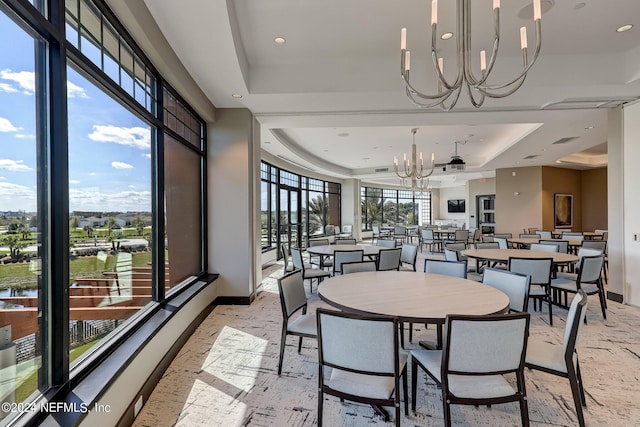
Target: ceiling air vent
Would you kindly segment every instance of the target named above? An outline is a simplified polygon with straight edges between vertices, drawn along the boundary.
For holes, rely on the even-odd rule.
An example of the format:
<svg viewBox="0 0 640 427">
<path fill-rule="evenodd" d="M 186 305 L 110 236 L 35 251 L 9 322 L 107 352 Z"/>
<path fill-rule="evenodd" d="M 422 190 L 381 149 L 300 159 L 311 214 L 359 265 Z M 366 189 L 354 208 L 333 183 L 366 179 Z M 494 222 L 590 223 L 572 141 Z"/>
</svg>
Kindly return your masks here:
<svg viewBox="0 0 640 427">
<path fill-rule="evenodd" d="M 576 136 L 572 137 L 565 137 L 561 138 L 551 144 L 562 144 L 567 143 L 573 140 L 579 138 Z"/>
<path fill-rule="evenodd" d="M 376 172 L 374 173 L 388 172 L 389 170 L 388 166 L 387 168 L 380 168 L 373 170 Z"/>
<path fill-rule="evenodd" d="M 527 156 L 526 156 L 522 159 L 529 160 L 540 156 L 538 155 L 529 155 Z"/>
</svg>

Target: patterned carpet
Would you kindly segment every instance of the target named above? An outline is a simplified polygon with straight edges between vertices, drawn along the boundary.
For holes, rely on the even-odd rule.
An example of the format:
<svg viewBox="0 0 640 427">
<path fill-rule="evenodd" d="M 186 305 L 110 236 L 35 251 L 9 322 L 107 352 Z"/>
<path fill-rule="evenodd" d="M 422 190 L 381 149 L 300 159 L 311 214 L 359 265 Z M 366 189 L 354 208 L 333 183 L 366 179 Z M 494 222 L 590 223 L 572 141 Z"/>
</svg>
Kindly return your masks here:
<svg viewBox="0 0 640 427">
<path fill-rule="evenodd" d="M 317 424 L 317 349 L 315 340 L 304 340 L 301 354 L 297 353 L 297 338 L 289 337 L 285 353 L 282 377 L 277 376 L 278 353 L 282 318 L 276 282 L 282 274 L 282 265 L 274 265 L 264 270 L 261 292 L 252 306 L 220 306 L 204 321 L 175 358 L 136 420 L 134 426 L 277 426 L 311 426 Z M 607 320 L 603 320 L 597 297 L 591 296 L 587 316 L 588 324 L 584 325 L 578 348 L 587 401 L 585 419 L 588 426 L 621 426 L 638 425 L 640 418 L 640 309 L 608 301 Z M 577 424 L 572 396 L 567 380 L 537 371 L 526 370 L 530 423 L 535 426 L 573 426 Z M 453 424 L 460 426 L 507 426 L 520 425 L 519 406 L 515 403 L 485 407 L 453 406 L 452 411 Z M 327 395 L 324 404 L 325 426 L 391 426 L 374 414 L 368 406 L 346 402 Z M 422 374 L 418 382 L 417 412 L 401 419 L 403 426 L 443 426 L 442 406 L 440 390 Z M 554 326 L 550 328 L 546 311 L 532 313 L 531 334 L 555 343 L 562 342 L 567 311 L 554 308 Z M 416 324 L 413 347 L 418 339 L 434 339 L 434 328 L 420 329 Z M 311 312 L 324 303 L 319 300 L 315 291 L 308 295 Z M 421 253 L 418 260 L 418 271 L 425 258 Z"/>
</svg>

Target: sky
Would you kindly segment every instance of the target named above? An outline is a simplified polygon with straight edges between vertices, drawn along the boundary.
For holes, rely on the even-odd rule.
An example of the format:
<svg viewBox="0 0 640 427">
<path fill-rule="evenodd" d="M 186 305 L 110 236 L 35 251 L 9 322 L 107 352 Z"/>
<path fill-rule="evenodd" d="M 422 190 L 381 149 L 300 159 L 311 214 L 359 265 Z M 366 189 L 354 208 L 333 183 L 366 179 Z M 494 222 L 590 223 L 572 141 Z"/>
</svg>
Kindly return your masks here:
<svg viewBox="0 0 640 427">
<path fill-rule="evenodd" d="M 151 168 L 150 127 L 78 73 L 71 67 L 67 67 L 67 85 L 69 133 L 69 178 L 70 212 L 77 211 L 151 211 Z M 35 111 L 34 52 L 34 40 L 0 11 L 0 74 L 0 211 L 36 211 L 36 196 L 38 172 Z"/>
</svg>

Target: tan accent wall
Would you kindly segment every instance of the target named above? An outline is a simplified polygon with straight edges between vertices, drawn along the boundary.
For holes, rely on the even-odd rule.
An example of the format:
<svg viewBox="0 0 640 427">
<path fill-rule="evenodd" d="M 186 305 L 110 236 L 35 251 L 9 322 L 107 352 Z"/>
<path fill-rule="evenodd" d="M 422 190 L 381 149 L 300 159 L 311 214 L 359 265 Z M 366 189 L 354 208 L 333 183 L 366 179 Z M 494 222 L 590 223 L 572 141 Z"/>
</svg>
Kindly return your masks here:
<svg viewBox="0 0 640 427">
<path fill-rule="evenodd" d="M 511 233 L 515 236 L 519 235 L 525 227 L 533 227 L 540 228 L 542 224 L 542 167 L 527 167 L 523 168 L 496 169 L 496 203 L 495 207 L 496 213 L 496 233 Z"/>
<path fill-rule="evenodd" d="M 573 224 L 570 230 L 577 231 L 582 231 L 582 196 L 581 171 L 577 170 L 551 167 L 542 167 L 542 225 L 544 230 L 551 230 L 555 229 L 554 220 L 554 201 L 556 193 L 573 194 Z"/>
<path fill-rule="evenodd" d="M 582 178 L 581 182 L 582 190 L 582 224 L 584 231 L 592 231 L 596 229 L 608 229 L 608 214 L 607 203 L 608 197 L 607 184 L 607 168 L 598 168 L 600 169 L 586 170 L 581 172 Z"/>
</svg>

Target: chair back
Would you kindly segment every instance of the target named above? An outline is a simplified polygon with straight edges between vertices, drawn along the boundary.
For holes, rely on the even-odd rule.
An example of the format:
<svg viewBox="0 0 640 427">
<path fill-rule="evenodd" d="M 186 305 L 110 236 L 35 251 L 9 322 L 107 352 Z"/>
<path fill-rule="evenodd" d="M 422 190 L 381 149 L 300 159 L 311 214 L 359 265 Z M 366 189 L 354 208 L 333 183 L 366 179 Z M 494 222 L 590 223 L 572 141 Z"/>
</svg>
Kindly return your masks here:
<svg viewBox="0 0 640 427">
<path fill-rule="evenodd" d="M 355 262 L 343 262 L 341 265 L 341 272 L 343 275 L 346 274 L 361 272 L 376 271 L 376 262 L 371 260 L 365 260 L 367 261 Z"/>
<path fill-rule="evenodd" d="M 378 256 L 378 263 L 377 270 L 380 271 L 395 270 L 399 270 L 401 257 L 402 248 L 389 248 L 385 249 L 380 249 Z"/>
<path fill-rule="evenodd" d="M 563 347 L 565 351 L 565 360 L 571 360 L 572 357 L 578 342 L 580 328 L 584 321 L 587 309 L 587 296 L 584 290 L 580 289 L 573 299 L 568 312 L 564 336 Z"/>
<path fill-rule="evenodd" d="M 291 247 L 291 253 L 293 265 L 294 269 L 302 271 L 304 274 L 304 264 L 301 251 L 300 248 L 295 247 Z"/>
<path fill-rule="evenodd" d="M 492 236 L 483 235 L 482 238 L 482 242 L 486 243 L 495 242 L 495 238 Z"/>
<path fill-rule="evenodd" d="M 548 231 L 538 230 L 534 233 L 536 234 L 542 239 L 550 239 L 552 238 L 552 234 L 551 231 Z"/>
<path fill-rule="evenodd" d="M 421 233 L 422 241 L 426 242 L 430 242 L 434 241 L 434 238 L 433 229 L 428 228 L 426 229 L 421 229 Z"/>
<path fill-rule="evenodd" d="M 397 323 L 392 317 L 382 316 L 367 316 L 359 314 L 335 311 L 319 308 L 316 310 L 318 333 L 318 360 L 321 371 L 323 366 L 363 374 L 372 374 L 392 377 L 398 374 L 399 367 L 398 358 L 398 330 Z"/>
<path fill-rule="evenodd" d="M 395 248 L 397 244 L 396 240 L 394 239 L 378 239 L 376 245 L 380 247 L 391 248 Z"/>
<path fill-rule="evenodd" d="M 350 238 L 338 238 L 335 240 L 335 244 L 338 245 L 356 245 L 357 243 L 356 239 Z"/>
<path fill-rule="evenodd" d="M 486 284 L 499 290 L 506 294 L 509 298 L 509 310 L 513 312 L 527 312 L 530 280 L 530 276 L 527 275 L 494 268 L 485 268 L 483 272 L 482 283 Z"/>
<path fill-rule="evenodd" d="M 458 241 L 462 241 L 467 242 L 467 241 L 469 237 L 469 230 L 456 230 L 455 233 L 455 240 Z"/>
<path fill-rule="evenodd" d="M 410 264 L 415 272 L 416 270 L 416 263 L 418 251 L 418 246 L 411 244 L 403 244 L 401 249 L 401 253 L 400 262 L 403 263 Z"/>
<path fill-rule="evenodd" d="M 537 259 L 531 258 L 509 257 L 508 270 L 530 276 L 530 285 L 549 285 L 551 280 L 551 275 L 553 262 L 553 258 L 541 258 Z"/>
<path fill-rule="evenodd" d="M 604 255 L 596 255 L 594 256 L 583 256 L 580 260 L 577 281 L 578 284 L 583 283 L 595 283 L 599 282 L 601 275 L 604 262 Z"/>
<path fill-rule="evenodd" d="M 607 240 L 584 240 L 581 245 L 582 248 L 594 249 L 602 251 L 602 253 L 606 253 L 607 244 Z"/>
<path fill-rule="evenodd" d="M 498 243 L 499 249 L 508 249 L 508 243 L 506 238 L 496 237 L 493 238 L 494 242 Z"/>
<path fill-rule="evenodd" d="M 361 250 L 335 250 L 334 252 L 333 273 L 341 273 L 341 264 L 345 262 L 362 262 L 363 258 L 364 251 L 360 249 Z"/>
<path fill-rule="evenodd" d="M 278 286 L 283 316 L 285 324 L 289 318 L 293 314 L 302 308 L 307 306 L 307 301 L 303 283 L 303 276 L 301 271 L 297 270 L 284 275 L 278 279 Z"/>
<path fill-rule="evenodd" d="M 284 271 L 286 272 L 290 271 L 290 267 L 293 267 L 289 265 L 289 259 L 290 255 L 288 246 L 285 243 L 281 244 L 281 250 L 284 262 Z"/>
<path fill-rule="evenodd" d="M 429 259 L 425 260 L 424 273 L 439 274 L 462 278 L 467 279 L 467 261 L 448 261 Z"/>
<path fill-rule="evenodd" d="M 460 261 L 459 257 L 459 253 L 458 251 L 446 248 L 445 250 L 444 248 L 445 260 L 448 261 Z"/>
<path fill-rule="evenodd" d="M 584 240 L 584 236 L 581 234 L 567 233 L 563 233 L 561 237 L 562 240 L 567 240 L 582 241 Z"/>
<path fill-rule="evenodd" d="M 394 236 L 406 236 L 407 232 L 407 230 L 405 226 L 395 226 L 394 229 Z"/>
<path fill-rule="evenodd" d="M 567 240 L 541 240 L 540 239 L 539 244 L 544 245 L 554 245 L 558 247 L 558 252 L 561 253 L 568 253 L 569 243 Z"/>
<path fill-rule="evenodd" d="M 542 251 L 545 252 L 558 252 L 559 250 L 559 246 L 557 245 L 552 245 L 536 243 L 534 243 L 530 245 L 530 250 Z"/>
<path fill-rule="evenodd" d="M 457 251 L 461 251 L 466 249 L 466 243 L 457 242 L 455 243 L 449 243 L 445 244 L 445 248 L 450 250 Z"/>
<path fill-rule="evenodd" d="M 374 237 L 379 237 L 380 235 L 380 229 L 378 225 L 372 225 L 372 229 Z"/>
<path fill-rule="evenodd" d="M 476 242 L 475 244 L 475 248 L 478 249 L 500 249 L 499 242 Z"/>
<path fill-rule="evenodd" d="M 529 313 L 511 313 L 509 314 L 472 316 L 468 315 L 447 315 L 446 322 L 447 335 L 442 358 L 442 380 L 443 388 L 448 389 L 448 375 L 499 374 L 519 371 L 523 373 L 525 360 L 530 318 Z"/>
<path fill-rule="evenodd" d="M 353 226 L 351 225 L 346 225 L 342 226 L 342 233 L 345 234 L 351 234 L 353 229 Z"/>
<path fill-rule="evenodd" d="M 494 233 L 494 237 L 509 239 L 512 238 L 512 233 Z"/>
<path fill-rule="evenodd" d="M 524 234 L 519 234 L 519 237 L 522 238 L 538 239 L 541 237 L 537 234 L 526 234 L 522 233 Z"/>
<path fill-rule="evenodd" d="M 578 249 L 578 253 L 577 255 L 579 259 L 579 260 L 586 256 L 597 256 L 603 254 L 603 251 L 597 249 L 581 247 Z"/>
<path fill-rule="evenodd" d="M 310 239 L 308 243 L 309 248 L 310 247 L 317 246 L 321 246 L 328 245 L 330 244 L 329 239 Z"/>
<path fill-rule="evenodd" d="M 473 238 L 473 242 L 477 242 L 481 240 L 482 234 L 482 233 L 481 229 L 477 229 L 475 230 L 474 231 Z"/>
</svg>

